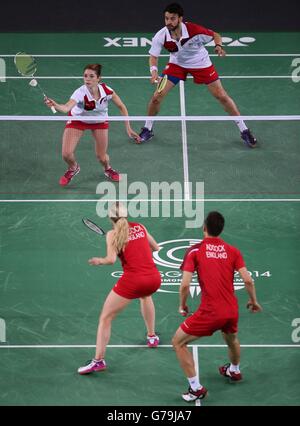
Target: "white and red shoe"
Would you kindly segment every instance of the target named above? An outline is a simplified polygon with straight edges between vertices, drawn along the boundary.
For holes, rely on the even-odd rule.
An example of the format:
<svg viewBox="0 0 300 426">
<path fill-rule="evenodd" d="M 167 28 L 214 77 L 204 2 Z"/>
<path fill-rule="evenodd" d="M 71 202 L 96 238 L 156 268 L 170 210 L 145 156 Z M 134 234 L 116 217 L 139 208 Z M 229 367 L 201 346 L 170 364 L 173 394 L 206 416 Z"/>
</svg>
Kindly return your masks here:
<svg viewBox="0 0 300 426">
<path fill-rule="evenodd" d="M 77 164 L 75 169 L 74 170 L 69 168 L 65 173 L 60 179 L 59 182 L 61 186 L 67 186 L 70 182 L 76 175 L 80 173 L 80 168 L 79 164 Z"/>
<path fill-rule="evenodd" d="M 105 170 L 104 175 L 111 180 L 116 182 L 121 180 L 121 175 L 115 170 L 110 167 L 110 168 Z"/>
</svg>

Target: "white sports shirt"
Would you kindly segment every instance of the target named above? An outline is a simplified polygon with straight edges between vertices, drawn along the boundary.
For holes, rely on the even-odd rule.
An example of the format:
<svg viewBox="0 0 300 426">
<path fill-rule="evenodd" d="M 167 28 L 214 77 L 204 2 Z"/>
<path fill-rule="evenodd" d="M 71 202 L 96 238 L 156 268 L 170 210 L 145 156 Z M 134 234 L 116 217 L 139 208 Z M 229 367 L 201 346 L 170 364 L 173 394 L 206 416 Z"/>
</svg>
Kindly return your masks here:
<svg viewBox="0 0 300 426">
<path fill-rule="evenodd" d="M 87 123 L 97 123 L 105 122 L 108 115 L 108 102 L 112 99 L 113 91 L 110 87 L 107 86 L 103 83 L 99 83 L 98 86 L 100 94 L 100 100 L 95 100 L 93 96 L 90 92 L 86 85 L 84 85 L 79 88 L 71 95 L 71 99 L 76 101 L 77 104 L 72 108 L 71 113 L 72 116 L 76 115 L 87 116 L 98 116 L 102 118 L 98 121 L 84 121 Z"/>
<path fill-rule="evenodd" d="M 208 52 L 204 46 L 207 43 L 212 40 L 214 32 L 199 25 L 187 22 L 185 23 L 181 22 L 182 36 L 179 41 L 172 39 L 170 32 L 166 26 L 156 33 L 152 40 L 152 46 L 148 53 L 153 56 L 159 57 L 163 47 L 167 49 L 170 53 L 169 63 L 176 64 L 184 68 L 206 68 L 212 65 Z"/>
</svg>

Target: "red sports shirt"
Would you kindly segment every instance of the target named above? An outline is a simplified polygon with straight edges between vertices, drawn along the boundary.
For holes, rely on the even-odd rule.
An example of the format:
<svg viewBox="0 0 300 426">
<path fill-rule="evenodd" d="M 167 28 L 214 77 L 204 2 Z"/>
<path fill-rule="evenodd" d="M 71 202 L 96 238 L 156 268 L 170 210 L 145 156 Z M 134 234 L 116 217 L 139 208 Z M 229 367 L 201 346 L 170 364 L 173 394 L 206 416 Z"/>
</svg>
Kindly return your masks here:
<svg viewBox="0 0 300 426">
<path fill-rule="evenodd" d="M 181 266 L 181 271 L 193 272 L 197 272 L 202 294 L 201 301 L 201 309 L 211 310 L 221 312 L 235 311 L 238 307 L 236 298 L 234 292 L 234 287 L 233 283 L 234 277 L 234 271 L 244 267 L 245 265 L 241 252 L 236 248 L 228 244 L 220 238 L 214 237 L 210 237 L 204 239 L 201 243 L 193 245 L 186 253 L 185 257 Z"/>
<path fill-rule="evenodd" d="M 143 275 L 149 275 L 153 273 L 153 272 L 157 273 L 157 269 L 153 260 L 152 255 L 152 251 L 149 244 L 145 228 L 141 224 L 129 222 L 129 240 L 123 252 L 119 253 L 119 257 L 121 261 L 124 273 L 133 273 Z"/>
</svg>

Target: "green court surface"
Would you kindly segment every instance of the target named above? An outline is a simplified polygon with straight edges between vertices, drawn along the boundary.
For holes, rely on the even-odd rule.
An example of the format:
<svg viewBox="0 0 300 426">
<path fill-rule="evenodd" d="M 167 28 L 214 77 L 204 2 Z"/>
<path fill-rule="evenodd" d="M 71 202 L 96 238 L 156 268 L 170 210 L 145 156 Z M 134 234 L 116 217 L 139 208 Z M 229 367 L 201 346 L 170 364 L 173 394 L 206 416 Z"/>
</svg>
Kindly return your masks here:
<svg viewBox="0 0 300 426">
<path fill-rule="evenodd" d="M 77 374 L 77 368 L 93 356 L 98 316 L 106 296 L 120 275 L 121 263 L 99 268 L 88 266 L 88 258 L 105 254 L 105 240 L 83 227 L 80 219 L 85 216 L 99 222 L 107 230 L 110 226 L 108 219 L 97 218 L 97 185 L 106 181 L 95 158 L 92 137 L 87 132 L 76 150 L 82 171 L 67 188 L 60 188 L 58 181 L 65 168 L 61 155 L 61 137 L 65 122 L 35 121 L 34 116 L 50 114 L 37 91 L 28 86 L 28 80 L 17 78 L 12 55 L 21 50 L 37 55 L 63 55 L 58 57 L 37 57 L 42 84 L 49 95 L 63 103 L 81 83 L 82 68 L 88 62 L 102 62 L 105 82 L 117 91 L 133 116 L 146 115 L 146 106 L 153 90 L 148 81 L 147 56 L 120 57 L 115 55 L 146 55 L 149 47 L 104 47 L 107 38 L 124 37 L 131 39 L 138 35 L 94 34 L 17 34 L 0 38 L 0 57 L 6 61 L 7 82 L 0 82 L 0 115 L 32 116 L 27 122 L 0 120 L 0 371 L 1 382 L 0 405 L 187 406 L 180 395 L 188 386 L 171 347 L 171 338 L 183 319 L 177 314 L 180 278 L 179 267 L 186 248 L 202 236 L 200 227 L 187 228 L 187 217 L 175 217 L 172 198 L 158 201 L 160 216 L 138 218 L 151 232 L 162 247 L 156 261 L 162 276 L 162 288 L 154 296 L 156 311 L 156 327 L 162 346 L 152 351 L 145 346 L 145 329 L 136 300 L 113 323 L 112 334 L 106 357 L 108 368 L 105 372 L 83 377 Z M 265 310 L 254 316 L 246 310 L 247 295 L 237 275 L 234 282 L 240 305 L 239 335 L 242 346 L 243 382 L 234 385 L 226 382 L 218 373 L 218 366 L 227 362 L 227 352 L 219 333 L 197 341 L 192 349 L 199 370 L 201 382 L 209 389 L 209 397 L 203 401 L 203 406 L 228 405 L 300 405 L 299 341 L 300 305 L 299 275 L 300 239 L 299 144 L 300 122 L 296 120 L 254 121 L 248 124 L 259 140 L 259 147 L 253 151 L 244 146 L 234 122 L 212 121 L 186 122 L 186 132 L 180 120 L 173 122 L 164 121 L 154 124 L 155 136 L 149 144 L 136 145 L 127 138 L 123 122 L 111 122 L 109 153 L 114 168 L 127 175 L 128 185 L 141 181 L 150 192 L 152 182 L 179 182 L 183 189 L 181 198 L 185 199 L 184 182 L 192 182 L 191 197 L 197 197 L 195 182 L 204 182 L 204 214 L 216 209 L 225 215 L 226 223 L 223 238 L 240 249 L 255 281 L 259 301 Z M 246 46 L 227 46 L 228 58 L 213 58 L 225 88 L 238 105 L 243 115 L 296 115 L 300 107 L 300 84 L 292 80 L 292 60 L 297 57 L 300 34 L 258 34 L 225 34 L 236 41 L 246 36 L 256 38 Z M 189 78 L 184 87 L 185 115 L 227 116 L 203 85 L 197 88 Z M 179 88 L 174 88 L 162 106 L 160 115 L 179 116 L 183 110 Z M 191 288 L 190 307 L 193 312 L 199 304 L 199 287 L 195 276 Z M 161 206 L 170 204 L 171 217 L 164 217 Z M 131 125 L 137 130 L 144 124 L 135 120 Z M 118 110 L 112 105 L 110 115 L 118 115 Z"/>
</svg>

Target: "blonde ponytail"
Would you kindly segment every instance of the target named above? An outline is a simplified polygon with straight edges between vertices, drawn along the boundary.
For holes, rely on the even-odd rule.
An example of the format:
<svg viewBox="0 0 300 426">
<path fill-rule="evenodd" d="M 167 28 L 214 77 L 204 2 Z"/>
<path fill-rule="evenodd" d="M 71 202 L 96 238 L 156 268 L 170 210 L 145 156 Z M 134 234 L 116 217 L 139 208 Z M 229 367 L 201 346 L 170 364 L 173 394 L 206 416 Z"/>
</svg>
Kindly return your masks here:
<svg viewBox="0 0 300 426">
<path fill-rule="evenodd" d="M 129 236 L 129 227 L 127 219 L 127 210 L 123 204 L 117 201 L 111 208 L 109 214 L 110 219 L 114 222 L 114 235 L 113 239 L 112 244 L 117 253 L 120 253 L 125 247 L 128 242 Z"/>
<path fill-rule="evenodd" d="M 122 217 L 117 220 L 117 222 L 115 222 L 114 227 L 115 234 L 113 239 L 112 244 L 117 253 L 119 253 L 124 250 L 125 247 L 128 242 L 129 234 L 129 228 L 128 224 L 127 219 Z"/>
</svg>

